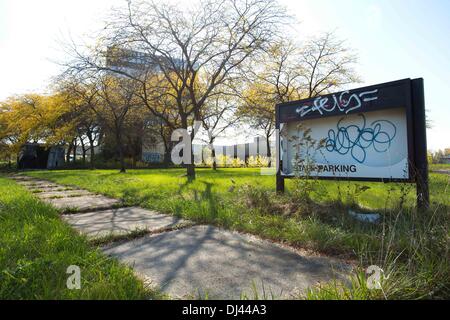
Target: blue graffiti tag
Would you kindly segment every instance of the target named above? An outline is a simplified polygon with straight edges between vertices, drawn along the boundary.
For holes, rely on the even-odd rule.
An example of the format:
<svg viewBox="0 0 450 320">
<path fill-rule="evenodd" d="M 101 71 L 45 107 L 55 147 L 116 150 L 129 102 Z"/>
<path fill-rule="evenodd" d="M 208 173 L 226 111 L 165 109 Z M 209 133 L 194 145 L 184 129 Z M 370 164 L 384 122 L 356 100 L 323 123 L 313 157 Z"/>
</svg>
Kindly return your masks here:
<svg viewBox="0 0 450 320">
<path fill-rule="evenodd" d="M 336 152 L 342 155 L 348 154 L 349 152 L 353 159 L 360 163 L 364 163 L 366 159 L 366 150 L 372 147 L 377 152 L 381 153 L 386 151 L 390 148 L 392 140 L 395 138 L 397 130 L 395 125 L 390 120 L 378 120 L 371 122 L 370 127 L 366 127 L 366 117 L 362 114 L 358 114 L 362 120 L 362 125 L 351 124 L 347 126 L 341 125 L 341 123 L 344 117 L 338 121 L 336 130 L 332 129 L 328 130 L 328 137 L 325 144 L 327 151 L 332 152 Z M 386 126 L 391 126 L 393 130 L 393 134 L 387 130 Z"/>
</svg>

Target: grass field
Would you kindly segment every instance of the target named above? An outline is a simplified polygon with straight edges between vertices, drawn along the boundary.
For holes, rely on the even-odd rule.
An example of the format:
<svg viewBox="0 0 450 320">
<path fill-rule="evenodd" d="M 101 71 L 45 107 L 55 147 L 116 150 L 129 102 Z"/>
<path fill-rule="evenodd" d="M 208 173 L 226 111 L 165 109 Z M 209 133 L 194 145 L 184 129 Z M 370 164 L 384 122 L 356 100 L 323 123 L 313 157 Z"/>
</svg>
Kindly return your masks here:
<svg viewBox="0 0 450 320">
<path fill-rule="evenodd" d="M 430 174 L 431 209 L 425 213 L 414 210 L 415 198 L 414 184 L 396 184 L 341 182 L 328 181 L 305 183 L 294 180 L 287 181 L 287 194 L 278 196 L 274 191 L 275 181 L 274 176 L 263 176 L 258 169 L 221 169 L 215 172 L 210 169 L 197 169 L 197 180 L 188 183 L 183 169 L 151 169 L 146 170 L 129 170 L 125 175 L 113 170 L 80 170 L 38 171 L 26 173 L 32 176 L 51 180 L 62 184 L 73 185 L 121 199 L 128 205 L 137 205 L 186 218 L 202 223 L 208 223 L 230 229 L 252 233 L 267 238 L 324 253 L 357 259 L 362 268 L 374 263 L 393 274 L 383 292 L 363 290 L 361 282 L 357 277 L 350 293 L 337 286 L 322 289 L 311 294 L 308 298 L 396 298 L 442 297 L 447 295 L 450 288 L 450 277 L 448 252 L 449 236 L 449 175 Z M 348 215 L 348 208 L 376 212 L 382 214 L 382 223 L 370 224 L 357 221 Z"/>
<path fill-rule="evenodd" d="M 145 299 L 162 297 L 158 292 L 145 287 L 141 281 L 134 276 L 132 270 L 105 256 L 97 249 L 91 247 L 86 239 L 79 235 L 61 220 L 55 209 L 39 201 L 23 188 L 11 180 L 0 177 L 0 299 Z M 81 273 L 81 290 L 69 290 L 66 285 L 67 278 L 72 274 L 65 273 L 70 265 L 76 265 L 80 267 Z"/>
<path fill-rule="evenodd" d="M 431 164 L 430 166 L 430 170 L 445 170 L 450 171 L 450 164 Z"/>
</svg>

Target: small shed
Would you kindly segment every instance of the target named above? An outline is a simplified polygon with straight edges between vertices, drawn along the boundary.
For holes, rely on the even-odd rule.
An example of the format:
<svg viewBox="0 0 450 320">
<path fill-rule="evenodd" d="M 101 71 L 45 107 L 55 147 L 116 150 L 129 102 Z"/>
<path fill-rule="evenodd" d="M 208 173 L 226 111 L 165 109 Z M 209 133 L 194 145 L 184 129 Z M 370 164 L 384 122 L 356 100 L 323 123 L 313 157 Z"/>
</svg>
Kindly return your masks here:
<svg viewBox="0 0 450 320">
<path fill-rule="evenodd" d="M 18 169 L 52 169 L 57 168 L 63 166 L 64 162 L 64 157 L 65 151 L 63 147 L 59 146 L 45 147 L 47 146 L 36 143 L 28 143 L 24 144 L 19 152 L 18 159 Z"/>
<path fill-rule="evenodd" d="M 440 160 L 440 163 L 445 164 L 450 164 L 450 154 L 446 154 L 448 155 L 444 155 Z"/>
</svg>

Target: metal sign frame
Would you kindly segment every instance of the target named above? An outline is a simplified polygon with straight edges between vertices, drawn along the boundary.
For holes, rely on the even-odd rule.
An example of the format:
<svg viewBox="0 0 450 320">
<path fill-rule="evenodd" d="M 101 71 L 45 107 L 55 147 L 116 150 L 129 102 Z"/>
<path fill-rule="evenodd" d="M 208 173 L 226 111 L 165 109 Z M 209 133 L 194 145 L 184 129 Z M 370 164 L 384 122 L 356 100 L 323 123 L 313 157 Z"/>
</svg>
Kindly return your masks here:
<svg viewBox="0 0 450 320">
<path fill-rule="evenodd" d="M 423 78 L 417 79 L 406 79 L 369 86 L 316 97 L 279 104 L 275 106 L 277 140 L 276 144 L 277 170 L 277 191 L 284 192 L 284 179 L 293 177 L 281 174 L 282 163 L 280 149 L 280 124 L 341 115 L 348 115 L 395 108 L 405 108 L 407 136 L 408 167 L 409 171 L 408 177 L 400 179 L 344 177 L 324 177 L 318 176 L 313 178 L 332 180 L 345 180 L 391 182 L 405 182 L 416 183 L 418 204 L 419 207 L 427 207 L 429 202 L 428 179 L 425 109 Z M 353 98 L 353 104 L 349 103 Z M 372 95 L 376 93 L 376 98 Z"/>
</svg>

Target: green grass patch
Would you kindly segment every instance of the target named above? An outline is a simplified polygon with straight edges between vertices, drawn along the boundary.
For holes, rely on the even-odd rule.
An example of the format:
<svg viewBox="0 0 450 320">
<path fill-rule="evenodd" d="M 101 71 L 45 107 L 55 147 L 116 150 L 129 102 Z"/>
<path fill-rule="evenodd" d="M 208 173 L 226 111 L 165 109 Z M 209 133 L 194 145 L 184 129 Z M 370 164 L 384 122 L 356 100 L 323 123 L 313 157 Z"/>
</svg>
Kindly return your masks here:
<svg viewBox="0 0 450 320">
<path fill-rule="evenodd" d="M 190 183 L 184 175 L 185 169 L 164 169 L 130 170 L 125 174 L 112 170 L 72 170 L 29 172 L 30 176 L 47 179 L 66 185 L 73 185 L 120 199 L 127 205 L 137 205 L 189 219 L 199 223 L 213 224 L 224 228 L 252 233 L 262 237 L 329 254 L 357 259 L 362 270 L 372 264 L 380 266 L 386 273 L 392 275 L 384 285 L 385 290 L 366 290 L 361 284 L 361 274 L 354 280 L 351 287 L 333 284 L 312 292 L 305 298 L 326 298 L 332 296 L 338 299 L 349 297 L 370 299 L 377 298 L 438 298 L 450 296 L 449 247 L 450 238 L 449 223 L 450 199 L 448 189 L 450 176 L 441 174 L 430 174 L 431 209 L 426 212 L 415 211 L 416 194 L 413 184 L 334 181 L 316 181 L 311 184 L 290 180 L 286 183 L 287 193 L 281 196 L 275 193 L 275 177 L 261 175 L 259 169 L 197 169 L 197 179 Z M 360 211 L 378 212 L 381 216 L 380 224 L 361 223 L 348 215 L 348 208 Z M 309 194 L 304 194 L 306 188 Z"/>
<path fill-rule="evenodd" d="M 431 164 L 429 167 L 430 170 L 443 170 L 450 171 L 450 164 Z"/>
<path fill-rule="evenodd" d="M 368 246 L 375 249 L 379 246 L 378 229 L 361 223 L 356 223 L 346 215 L 346 210 L 334 210 L 335 203 L 339 202 L 346 206 L 352 206 L 356 200 L 359 207 L 378 212 L 394 209 L 403 195 L 404 204 L 411 207 L 415 205 L 415 193 L 413 185 L 324 181 L 318 182 L 318 186 L 312 195 L 315 200 L 331 208 L 336 213 L 326 223 L 313 214 L 301 219 L 291 215 L 285 216 L 272 212 L 270 204 L 255 206 L 248 203 L 248 194 L 241 192 L 246 185 L 255 186 L 257 192 L 262 193 L 261 197 L 269 202 L 273 199 L 289 204 L 291 201 L 289 192 L 285 198 L 275 195 L 275 178 L 271 176 L 261 176 L 259 169 L 220 169 L 215 172 L 210 169 L 197 169 L 197 179 L 189 184 L 182 169 L 150 169 L 148 170 L 130 170 L 125 174 L 121 174 L 114 170 L 72 170 L 29 172 L 31 176 L 48 179 L 63 184 L 75 185 L 91 191 L 122 199 L 126 205 L 137 205 L 193 220 L 200 223 L 208 223 L 231 229 L 245 231 L 269 238 L 328 253 L 352 254 Z M 450 203 L 447 188 L 450 177 L 438 174 L 431 174 L 431 199 L 433 203 L 449 207 Z M 369 186 L 369 190 L 359 194 L 356 187 L 362 185 Z M 292 191 L 293 181 L 287 180 L 287 189 Z"/>
<path fill-rule="evenodd" d="M 8 179 L 0 176 L 0 245 L 0 299 L 148 299 L 162 297 L 158 292 L 146 286 L 134 274 L 131 268 L 121 265 L 117 261 L 102 254 L 99 249 L 91 247 L 85 237 L 79 235 L 60 219 L 58 212 L 50 206 L 39 201 L 22 187 Z M 81 289 L 69 290 L 65 284 L 70 274 L 65 274 L 70 265 L 76 265 L 80 267 L 81 273 Z"/>
</svg>

